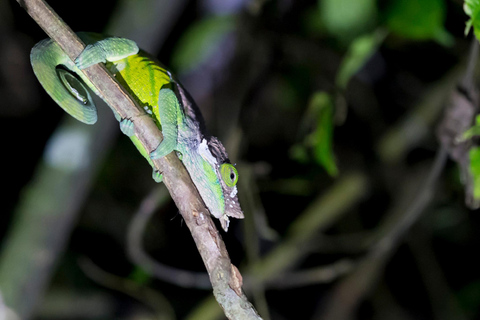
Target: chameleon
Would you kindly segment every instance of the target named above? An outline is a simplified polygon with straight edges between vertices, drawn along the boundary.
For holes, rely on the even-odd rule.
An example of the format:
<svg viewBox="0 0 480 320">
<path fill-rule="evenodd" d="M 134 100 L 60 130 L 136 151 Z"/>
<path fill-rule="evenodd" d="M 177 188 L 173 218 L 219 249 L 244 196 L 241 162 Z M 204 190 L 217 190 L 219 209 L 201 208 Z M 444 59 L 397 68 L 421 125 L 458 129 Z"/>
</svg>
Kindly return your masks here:
<svg viewBox="0 0 480 320">
<path fill-rule="evenodd" d="M 110 105 L 114 115 L 119 122 L 121 131 L 130 138 L 138 150 L 153 168 L 152 178 L 157 182 L 162 182 L 162 174 L 155 170 L 152 160 L 161 158 L 174 151 L 185 166 L 202 199 L 212 215 L 218 218 L 223 229 L 228 232 L 229 217 L 244 218 L 238 199 L 237 190 L 238 173 L 234 165 L 230 163 L 227 152 L 219 139 L 206 133 L 203 118 L 195 102 L 174 75 L 152 56 L 139 48 L 133 40 L 92 33 L 77 33 L 80 39 L 87 44 L 75 61 L 71 60 L 53 40 L 46 39 L 36 44 L 31 51 L 30 57 L 33 70 L 37 78 L 45 90 L 60 107 L 74 118 L 86 124 L 94 124 L 97 120 L 97 112 L 90 91 L 105 100 L 81 70 L 98 63 L 105 63 L 106 67 L 153 120 L 163 134 L 163 139 L 155 150 L 150 152 L 146 150 L 135 135 L 134 123 L 128 119 L 122 119 Z"/>
</svg>

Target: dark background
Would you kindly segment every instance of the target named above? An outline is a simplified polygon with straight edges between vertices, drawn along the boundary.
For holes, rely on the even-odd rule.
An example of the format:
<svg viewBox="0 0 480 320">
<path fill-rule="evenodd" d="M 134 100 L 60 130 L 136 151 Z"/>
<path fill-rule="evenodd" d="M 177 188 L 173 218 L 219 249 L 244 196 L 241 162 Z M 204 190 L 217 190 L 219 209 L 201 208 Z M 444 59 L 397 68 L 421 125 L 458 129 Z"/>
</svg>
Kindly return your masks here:
<svg viewBox="0 0 480 320">
<path fill-rule="evenodd" d="M 328 1 L 184 1 L 169 14 L 170 1 L 89 1 L 78 2 L 48 1 L 52 7 L 74 31 L 108 32 L 134 39 L 177 74 L 199 104 L 211 133 L 221 138 L 240 174 L 240 199 L 247 218 L 243 221 L 232 221 L 229 233 L 222 233 L 232 260 L 246 276 L 252 265 L 303 232 L 292 227 L 306 211 L 321 215 L 326 213 L 321 197 L 352 177 L 361 179 L 360 195 L 337 193 L 332 203 L 352 203 L 334 213 L 333 219 L 296 244 L 301 253 L 267 283 L 246 293 L 265 319 L 477 319 L 480 315 L 480 280 L 478 259 L 480 221 L 477 211 L 466 208 L 457 164 L 449 160 L 435 184 L 433 199 L 388 250 L 372 258 L 376 247 L 408 213 L 419 194 L 439 147 L 435 133 L 448 97 L 465 70 L 472 37 L 463 35 L 466 17 L 460 0 L 433 1 L 442 7 L 442 25 L 449 34 L 448 41 L 400 32 L 391 21 L 396 1 L 371 1 L 376 12 L 357 22 L 348 15 L 339 18 L 348 28 L 333 29 L 322 13 Z M 150 177 L 151 170 L 126 137 L 118 135 L 116 124 L 106 138 L 101 157 L 88 164 L 91 175 L 82 180 L 82 196 L 77 198 L 75 186 L 70 195 L 75 201 L 57 204 L 68 207 L 69 220 L 46 231 L 59 234 L 51 268 L 35 271 L 44 282 L 40 289 L 24 284 L 24 297 L 31 295 L 31 307 L 23 314 L 34 319 L 186 319 L 212 295 L 210 290 L 183 288 L 148 274 L 127 255 L 127 231 L 144 197 L 161 189 Z M 22 226 L 19 212 L 26 201 L 26 188 L 37 179 L 47 142 L 66 116 L 40 87 L 30 67 L 29 53 L 34 44 L 47 36 L 15 1 L 0 0 L 0 113 L 2 181 L 0 228 L 3 250 L 12 244 L 7 239 Z M 199 272 L 205 271 L 188 230 L 172 201 L 166 200 L 156 210 L 143 235 L 144 248 L 154 260 L 181 269 Z M 322 126 L 321 120 L 307 111 L 315 92 L 327 92 L 334 105 L 333 151 L 339 174 L 331 176 L 314 155 L 316 145 L 305 143 L 307 136 Z M 343 89 L 334 81 L 352 43 L 360 36 L 370 34 L 381 29 L 386 35 Z M 297 279 L 300 270 L 333 269 L 333 276 L 284 286 L 284 279 Z M 422 25 L 428 4 L 409 18 L 412 25 Z M 128 17 L 134 12 L 118 9 L 126 4 L 143 9 L 138 20 Z M 342 271 L 339 261 L 348 262 L 348 270 Z M 4 303 L 10 306 L 0 280 Z M 205 313 L 196 319 L 215 319 Z M 113 122 L 109 111 L 101 115 Z M 0 255 L 0 271 L 6 258 Z M 22 247 L 12 250 L 22 256 Z M 73 187 L 77 179 L 66 180 Z"/>
</svg>

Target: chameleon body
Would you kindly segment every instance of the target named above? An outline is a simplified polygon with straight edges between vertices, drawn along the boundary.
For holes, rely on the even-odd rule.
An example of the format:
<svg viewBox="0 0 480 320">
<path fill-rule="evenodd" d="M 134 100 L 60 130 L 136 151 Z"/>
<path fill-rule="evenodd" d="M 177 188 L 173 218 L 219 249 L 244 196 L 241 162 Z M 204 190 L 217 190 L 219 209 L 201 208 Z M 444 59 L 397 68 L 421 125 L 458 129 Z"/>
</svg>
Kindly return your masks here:
<svg viewBox="0 0 480 320">
<path fill-rule="evenodd" d="M 151 153 L 145 149 L 134 135 L 134 123 L 127 119 L 123 119 L 112 109 L 123 133 L 129 136 L 139 151 L 147 160 L 153 168 L 153 178 L 159 183 L 163 177 L 155 170 L 151 159 L 158 159 L 175 150 L 185 166 L 205 204 L 212 214 L 220 220 L 223 230 L 228 231 L 229 217 L 244 218 L 238 201 L 236 184 L 238 177 L 235 167 L 229 162 L 227 153 L 221 142 L 215 137 L 206 135 L 201 115 L 192 98 L 179 82 L 158 62 L 148 54 L 138 48 L 135 42 L 127 39 L 111 37 L 90 33 L 77 33 L 87 46 L 74 63 L 70 60 L 59 46 L 48 38 L 36 44 L 31 53 L 31 62 L 35 74 L 47 93 L 68 113 L 80 121 L 93 125 L 97 119 L 96 109 L 87 87 L 102 98 L 96 89 L 80 70 L 103 61 L 122 86 L 128 91 L 162 131 L 164 138 L 157 148 Z"/>
</svg>

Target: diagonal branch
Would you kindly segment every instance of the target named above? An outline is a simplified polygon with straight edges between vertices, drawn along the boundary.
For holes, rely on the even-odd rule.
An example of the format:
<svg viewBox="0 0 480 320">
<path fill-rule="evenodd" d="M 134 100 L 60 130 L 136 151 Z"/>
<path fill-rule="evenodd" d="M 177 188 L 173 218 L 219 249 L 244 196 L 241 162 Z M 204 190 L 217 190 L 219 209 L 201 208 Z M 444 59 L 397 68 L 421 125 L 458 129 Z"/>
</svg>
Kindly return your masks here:
<svg viewBox="0 0 480 320">
<path fill-rule="evenodd" d="M 156 169 L 163 173 L 164 182 L 184 219 L 193 237 L 210 277 L 215 297 L 229 319 L 261 319 L 242 291 L 242 278 L 237 268 L 231 264 L 225 245 L 204 204 L 183 165 L 173 153 L 163 158 L 153 161 Z M 135 134 L 146 150 L 153 150 L 159 143 L 162 137 L 161 133 L 151 118 L 147 116 L 102 64 L 98 64 L 83 70 L 83 71 L 111 107 L 115 109 L 122 118 L 127 118 L 133 121 L 135 125 Z M 44 1 L 40 0 L 16 0 L 50 37 L 55 40 L 73 61 L 83 49 L 84 45 L 76 35 Z"/>
</svg>

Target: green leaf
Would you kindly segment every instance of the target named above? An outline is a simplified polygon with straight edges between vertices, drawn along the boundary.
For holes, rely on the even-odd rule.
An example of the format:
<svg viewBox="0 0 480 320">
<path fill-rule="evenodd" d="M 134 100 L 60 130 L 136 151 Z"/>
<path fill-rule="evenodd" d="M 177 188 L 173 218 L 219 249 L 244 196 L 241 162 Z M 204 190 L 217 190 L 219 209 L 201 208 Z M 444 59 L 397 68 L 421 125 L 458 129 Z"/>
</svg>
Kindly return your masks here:
<svg viewBox="0 0 480 320">
<path fill-rule="evenodd" d="M 307 34 L 314 37 L 323 36 L 326 32 L 326 28 L 322 20 L 321 11 L 319 6 L 310 7 L 306 8 L 303 16 L 300 20 L 302 24 L 303 29 L 305 30 Z"/>
<path fill-rule="evenodd" d="M 480 6 L 480 0 L 465 0 L 464 3 L 464 11 L 467 15 L 471 17 L 474 13 Z"/>
<path fill-rule="evenodd" d="M 338 169 L 336 165 L 333 150 L 333 131 L 334 127 L 333 120 L 333 115 L 334 105 L 331 96 L 324 92 L 317 92 L 311 97 L 309 105 L 309 113 L 315 116 L 317 122 L 315 130 L 307 139 L 308 144 L 313 147 L 315 161 L 320 165 L 323 166 L 329 175 L 334 176 L 338 175 Z"/>
<path fill-rule="evenodd" d="M 374 32 L 357 38 L 351 43 L 338 71 L 336 79 L 336 83 L 338 87 L 345 89 L 349 81 L 370 58 L 376 51 L 387 34 L 385 30 L 379 29 Z"/>
<path fill-rule="evenodd" d="M 473 197 L 475 202 L 476 202 L 480 201 L 480 147 L 472 147 L 469 151 L 470 165 L 469 170 L 470 168 L 470 173 L 472 177 L 473 187 Z"/>
<path fill-rule="evenodd" d="M 139 284 L 145 284 L 149 282 L 152 278 L 150 274 L 149 274 L 141 268 L 137 266 L 138 267 L 135 267 L 129 276 L 130 279 Z"/>
<path fill-rule="evenodd" d="M 457 143 L 463 142 L 472 138 L 476 136 L 480 136 L 480 115 L 477 115 L 475 118 L 475 124 L 467 130 L 458 138 L 456 140 Z"/>
<path fill-rule="evenodd" d="M 289 154 L 292 159 L 294 159 L 300 163 L 302 163 L 304 164 L 308 162 L 309 158 L 307 151 L 304 145 L 298 144 L 296 144 L 291 147 L 289 151 Z"/>
<path fill-rule="evenodd" d="M 467 314 L 472 316 L 468 318 L 473 318 L 478 312 L 480 305 L 480 280 L 472 280 L 468 282 L 465 286 L 458 291 L 456 295 L 459 302 L 462 308 Z"/>
<path fill-rule="evenodd" d="M 375 0 L 319 0 L 320 12 L 320 17 L 324 24 L 328 32 L 342 41 L 348 42 L 363 33 L 375 26 L 377 17 L 377 8 Z"/>
<path fill-rule="evenodd" d="M 466 14 L 471 18 L 466 22 L 465 35 L 467 35 L 471 27 L 473 26 L 475 36 L 479 41 L 480 39 L 480 0 L 465 0 L 464 5 L 464 10 Z"/>
<path fill-rule="evenodd" d="M 202 64 L 206 60 L 216 51 L 224 38 L 227 34 L 234 30 L 235 24 L 235 16 L 216 16 L 204 19 L 192 25 L 184 34 L 180 39 L 173 53 L 172 61 L 172 65 L 179 73 L 183 72 L 187 72 Z"/>
<path fill-rule="evenodd" d="M 444 0 L 393 0 L 387 14 L 387 26 L 392 32 L 403 37 L 415 40 L 424 40 L 433 39 L 444 45 L 449 45 L 453 43 L 453 37 L 445 30 L 444 25 L 446 14 L 446 6 Z"/>
</svg>

